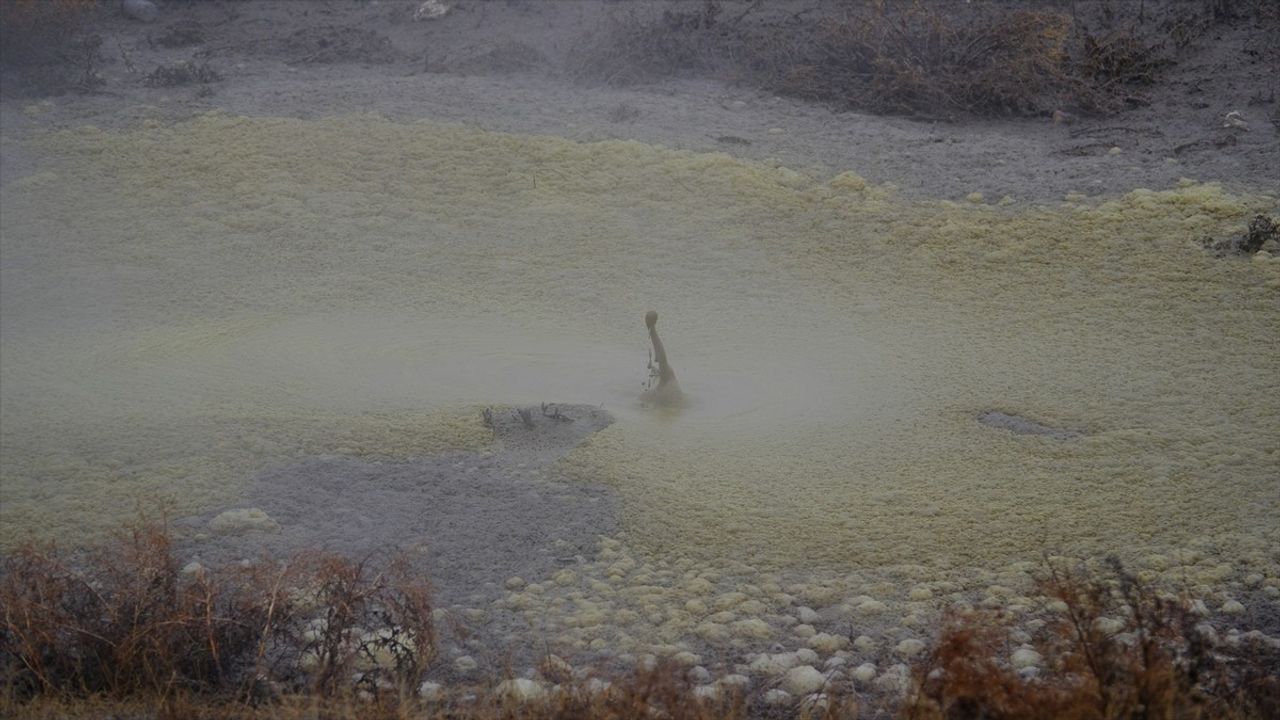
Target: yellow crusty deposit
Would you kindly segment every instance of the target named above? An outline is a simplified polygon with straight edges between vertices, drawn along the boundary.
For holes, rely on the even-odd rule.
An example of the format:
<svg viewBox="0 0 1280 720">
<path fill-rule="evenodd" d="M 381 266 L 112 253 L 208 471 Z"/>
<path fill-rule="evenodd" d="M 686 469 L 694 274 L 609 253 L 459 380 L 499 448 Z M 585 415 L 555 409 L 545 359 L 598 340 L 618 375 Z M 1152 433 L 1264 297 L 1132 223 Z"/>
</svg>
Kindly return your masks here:
<svg viewBox="0 0 1280 720">
<path fill-rule="evenodd" d="M 214 507 L 263 464 L 319 451 L 398 455 L 482 445 L 486 434 L 468 405 L 543 401 L 602 403 L 621 420 L 565 459 L 570 475 L 617 489 L 630 544 L 683 556 L 754 558 L 757 563 L 992 563 L 1033 556 L 1045 545 L 1077 551 L 1161 549 L 1212 535 L 1224 547 L 1275 547 L 1280 506 L 1280 262 L 1211 259 L 1196 246 L 1200 236 L 1241 232 L 1252 213 L 1275 208 L 1275 197 L 1229 195 L 1213 183 L 1048 204 L 908 201 L 849 172 L 827 181 L 722 155 L 670 151 L 633 142 L 580 143 L 362 116 L 313 120 L 208 115 L 178 125 L 113 132 L 83 127 L 38 139 L 41 170 L 3 186 L 0 228 L 4 249 L 0 517 L 6 544 L 36 529 L 70 537 L 128 514 L 134 496 L 162 490 L 188 509 Z M 648 342 L 639 314 L 650 307 L 663 313 L 663 337 L 691 405 L 674 413 L 637 408 Z M 1016 435 L 974 421 L 988 408 L 1087 433 L 1072 441 Z"/>
</svg>

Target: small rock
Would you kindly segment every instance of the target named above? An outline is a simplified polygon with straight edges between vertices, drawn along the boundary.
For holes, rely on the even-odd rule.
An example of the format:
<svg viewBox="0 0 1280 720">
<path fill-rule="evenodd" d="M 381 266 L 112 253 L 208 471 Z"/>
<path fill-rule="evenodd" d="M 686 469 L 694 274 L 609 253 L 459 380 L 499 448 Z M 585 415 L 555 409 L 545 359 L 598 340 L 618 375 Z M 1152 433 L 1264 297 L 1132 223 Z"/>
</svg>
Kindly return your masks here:
<svg viewBox="0 0 1280 720">
<path fill-rule="evenodd" d="M 717 699 L 719 695 L 719 686 L 708 684 L 695 685 L 692 691 L 694 698 L 700 701 L 713 701 Z"/>
<path fill-rule="evenodd" d="M 910 658 L 920 654 L 925 649 L 926 644 L 919 639 L 909 638 L 901 641 L 896 647 L 896 652 L 904 657 Z"/>
<path fill-rule="evenodd" d="M 1015 651 L 1011 657 L 1011 664 L 1016 669 L 1021 669 L 1029 667 L 1037 666 L 1041 663 L 1042 659 L 1041 655 L 1036 651 L 1030 647 L 1024 646 Z"/>
<path fill-rule="evenodd" d="M 923 601 L 932 599 L 933 595 L 932 590 L 926 586 L 921 585 L 911 589 L 908 595 L 908 599 L 914 601 Z"/>
<path fill-rule="evenodd" d="M 682 651 L 672 655 L 672 660 L 676 663 L 682 666 L 689 667 L 695 666 L 701 664 L 701 656 L 688 651 Z"/>
<path fill-rule="evenodd" d="M 850 677 L 856 682 L 860 684 L 867 684 L 876 678 L 876 666 L 871 663 L 863 663 L 856 668 L 850 673 Z"/>
<path fill-rule="evenodd" d="M 1104 616 L 1097 618 L 1094 622 L 1094 629 L 1109 637 L 1117 634 L 1124 630 L 1125 626 L 1124 621 L 1114 618 Z"/>
<path fill-rule="evenodd" d="M 902 695 L 910 689 L 910 669 L 904 664 L 896 664 L 888 669 L 875 680 L 875 686 L 884 692 Z"/>
<path fill-rule="evenodd" d="M 451 7 L 441 0 L 424 0 L 415 11 L 413 18 L 416 21 L 424 21 L 437 19 L 446 15 L 450 11 Z"/>
<path fill-rule="evenodd" d="M 779 675 L 796 666 L 799 662 L 793 653 L 779 653 L 775 654 L 762 654 L 752 661 L 749 666 L 753 673 L 768 675 Z"/>
<path fill-rule="evenodd" d="M 808 639 L 807 643 L 808 647 L 821 653 L 830 654 L 850 646 L 850 641 L 846 637 L 824 633 L 818 633 Z"/>
<path fill-rule="evenodd" d="M 854 647 L 861 652 L 868 654 L 874 652 L 877 648 L 877 642 L 870 637 L 864 634 L 856 638 L 853 643 Z"/>
<path fill-rule="evenodd" d="M 867 599 L 858 604 L 854 609 L 860 615 L 875 615 L 885 612 L 888 608 L 885 603 L 872 599 Z"/>
<path fill-rule="evenodd" d="M 700 600 L 695 599 L 686 600 L 684 608 L 687 612 L 695 616 L 702 616 L 707 614 L 709 610 L 706 604 Z"/>
<path fill-rule="evenodd" d="M 812 625 L 805 624 L 801 624 L 792 628 L 792 632 L 797 636 L 803 639 L 809 638 L 815 635 L 817 631 Z"/>
<path fill-rule="evenodd" d="M 796 609 L 795 614 L 801 623 L 810 624 L 810 625 L 818 621 L 819 617 L 817 612 L 806 606 L 802 606 Z"/>
<path fill-rule="evenodd" d="M 121 7 L 124 14 L 133 19 L 147 23 L 154 22 L 159 16 L 159 10 L 155 4 L 149 0 L 123 0 Z"/>
<path fill-rule="evenodd" d="M 783 681 L 783 688 L 794 695 L 804 695 L 821 690 L 825 683 L 825 678 L 821 672 L 809 665 L 802 665 L 788 670 Z"/>
<path fill-rule="evenodd" d="M 1239 111 L 1232 111 L 1225 114 L 1222 126 L 1225 127 L 1237 128 L 1245 130 L 1249 130 L 1249 124 L 1243 117 Z"/>
<path fill-rule="evenodd" d="M 722 594 L 713 599 L 713 605 L 717 611 L 724 611 L 732 609 L 748 599 L 744 593 L 735 591 Z"/>
<path fill-rule="evenodd" d="M 280 528 L 279 524 L 259 508 L 241 508 L 227 510 L 214 517 L 209 523 L 210 530 L 220 535 L 240 535 L 252 532 L 277 532 Z"/>
<path fill-rule="evenodd" d="M 745 691 L 751 684 L 750 678 L 742 674 L 735 673 L 724 676 L 718 682 L 723 688 L 730 688 Z"/>
<path fill-rule="evenodd" d="M 520 703 L 534 702 L 545 698 L 547 694 L 546 688 L 536 681 L 524 677 L 502 681 L 495 689 L 495 694 L 505 700 Z"/>
<path fill-rule="evenodd" d="M 692 632 L 708 642 L 715 644 L 725 642 L 730 637 L 730 631 L 728 627 L 720 623 L 707 621 L 698 625 Z"/>
<path fill-rule="evenodd" d="M 794 655 L 800 664 L 816 664 L 819 660 L 818 654 L 813 650 L 806 648 L 802 648 L 795 651 Z"/>
<path fill-rule="evenodd" d="M 1220 638 L 1216 629 L 1210 624 L 1206 622 L 1201 622 L 1195 626 L 1194 630 L 1205 643 L 1212 647 L 1220 644 Z"/>
<path fill-rule="evenodd" d="M 762 640 L 771 638 L 773 634 L 773 630 L 767 623 L 760 619 L 755 618 L 738 621 L 732 624 L 732 631 L 735 636 Z"/>
<path fill-rule="evenodd" d="M 765 693 L 764 698 L 765 704 L 772 706 L 783 706 L 790 705 L 792 698 L 791 694 L 781 689 L 772 689 Z"/>
</svg>

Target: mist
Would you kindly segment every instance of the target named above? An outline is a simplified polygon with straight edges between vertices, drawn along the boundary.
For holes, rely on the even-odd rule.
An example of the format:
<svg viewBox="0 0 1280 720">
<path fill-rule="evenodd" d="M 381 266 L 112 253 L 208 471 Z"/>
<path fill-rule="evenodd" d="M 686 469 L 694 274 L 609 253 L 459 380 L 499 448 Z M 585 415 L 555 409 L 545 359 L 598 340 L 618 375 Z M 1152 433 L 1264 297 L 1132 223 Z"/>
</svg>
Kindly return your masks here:
<svg viewBox="0 0 1280 720">
<path fill-rule="evenodd" d="M 564 78 L 450 71 L 381 78 L 385 69 L 329 63 L 311 66 L 229 52 L 226 87 L 207 97 L 181 89 L 134 88 L 127 97 L 4 99 L 0 201 L 0 544 L 11 549 L 32 539 L 91 546 L 142 511 L 162 509 L 177 530 L 182 564 L 234 562 L 267 551 L 417 551 L 445 609 L 475 612 L 478 644 L 445 639 L 440 672 L 466 674 L 460 656 L 492 662 L 525 623 L 569 658 L 738 654 L 722 670 L 810 644 L 792 626 L 868 639 L 875 651 L 829 643 L 858 661 L 893 665 L 949 602 L 1034 594 L 1028 580 L 1047 557 L 1087 563 L 1111 555 L 1168 583 L 1194 578 L 1218 607 L 1241 592 L 1236 575 L 1257 573 L 1275 587 L 1280 445 L 1280 264 L 1269 256 L 1217 258 L 1200 240 L 1238 235 L 1253 217 L 1278 207 L 1270 175 L 1222 176 L 1229 157 L 1176 166 L 1152 149 L 1084 158 L 1054 154 L 1056 125 L 971 119 L 954 127 L 847 112 L 702 79 L 626 88 L 564 85 Z M 652 309 L 685 400 L 672 408 L 645 402 L 652 348 L 642 320 Z M 347 23 L 389 33 L 441 32 L 359 4 L 328 4 Z M 561 17 L 570 11 L 474 2 L 506 27 L 520 12 Z M 489 41 L 476 8 L 439 19 Z M 115 17 L 111 42 L 132 48 L 133 21 Z M 551 37 L 532 43 L 552 58 L 569 52 Z M 629 125 L 609 119 L 621 102 L 638 109 Z M 280 13 L 273 3 L 244 3 L 239 13 Z"/>
</svg>

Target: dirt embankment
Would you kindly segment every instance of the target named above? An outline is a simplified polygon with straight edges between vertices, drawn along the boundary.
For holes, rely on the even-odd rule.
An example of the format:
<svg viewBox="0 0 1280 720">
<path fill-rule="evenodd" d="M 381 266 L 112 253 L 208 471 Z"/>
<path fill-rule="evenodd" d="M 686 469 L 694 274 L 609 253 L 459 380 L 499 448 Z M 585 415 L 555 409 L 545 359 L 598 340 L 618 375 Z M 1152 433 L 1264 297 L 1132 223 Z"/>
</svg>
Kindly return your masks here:
<svg viewBox="0 0 1280 720">
<path fill-rule="evenodd" d="M 617 3 L 453 2 L 441 18 L 414 20 L 422 3 L 413 1 L 284 3 L 221 1 L 159 4 L 156 20 L 146 24 L 119 12 L 115 3 L 100 3 L 75 16 L 73 42 L 55 53 L 43 46 L 9 44 L 4 73 L 3 123 L 8 135 L 54 125 L 131 123 L 146 118 L 168 121 L 215 109 L 232 113 L 309 117 L 356 112 L 463 122 L 490 129 L 594 140 L 620 138 L 777 163 L 819 176 L 851 169 L 872 181 L 895 183 L 911 194 L 959 199 L 975 191 L 992 198 L 1059 199 L 1067 192 L 1093 194 L 1167 188 L 1184 176 L 1254 191 L 1280 185 L 1280 107 L 1275 99 L 1280 53 L 1272 41 L 1280 20 L 1266 2 L 1152 2 L 1131 4 L 1037 1 L 912 6 L 871 12 L 823 2 L 780 7 L 748 2 Z M 6 173 L 22 172 L 23 159 L 6 149 Z M 13 28 L 18 5 L 6 7 L 6 25 Z M 59 8 L 90 4 L 61 0 Z"/>
</svg>

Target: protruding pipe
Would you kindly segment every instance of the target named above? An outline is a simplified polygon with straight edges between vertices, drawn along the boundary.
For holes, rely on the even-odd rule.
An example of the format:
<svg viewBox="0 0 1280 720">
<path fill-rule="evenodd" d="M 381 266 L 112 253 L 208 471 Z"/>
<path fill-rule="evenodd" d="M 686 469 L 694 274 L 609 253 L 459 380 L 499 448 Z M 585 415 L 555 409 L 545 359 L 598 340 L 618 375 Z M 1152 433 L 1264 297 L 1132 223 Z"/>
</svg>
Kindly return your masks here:
<svg viewBox="0 0 1280 720">
<path fill-rule="evenodd" d="M 654 352 L 654 360 L 658 369 L 658 382 L 656 387 L 649 390 L 644 394 L 644 399 L 659 404 L 672 404 L 680 401 L 683 396 L 676 379 L 675 373 L 669 362 L 664 346 L 657 332 L 656 327 L 658 316 L 657 312 L 651 310 L 646 313 L 645 322 L 648 329 Z"/>
</svg>

